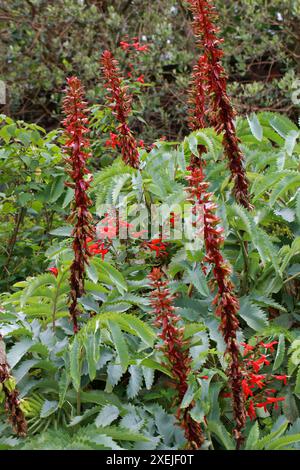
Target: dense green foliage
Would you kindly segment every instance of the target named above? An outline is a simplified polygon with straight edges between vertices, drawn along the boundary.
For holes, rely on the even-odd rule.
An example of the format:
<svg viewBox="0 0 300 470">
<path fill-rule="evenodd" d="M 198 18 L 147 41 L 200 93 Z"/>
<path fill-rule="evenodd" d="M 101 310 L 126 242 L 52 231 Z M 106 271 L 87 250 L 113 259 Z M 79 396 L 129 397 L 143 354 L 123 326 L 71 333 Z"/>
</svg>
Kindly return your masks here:
<svg viewBox="0 0 300 470">
<path fill-rule="evenodd" d="M 144 73 L 147 86 L 143 87 L 142 105 L 147 126 L 137 121 L 135 127 L 146 141 L 150 143 L 159 136 L 166 135 L 170 140 L 186 134 L 186 92 L 193 63 L 196 59 L 195 48 L 189 22 L 191 18 L 184 1 L 162 0 L 146 3 L 142 1 L 60 0 L 53 2 L 38 0 L 25 1 L 3 0 L 0 4 L 0 13 L 3 18 L 1 40 L 2 49 L 0 78 L 7 83 L 8 100 L 5 113 L 16 118 L 38 123 L 49 129 L 57 126 L 59 120 L 61 93 L 66 75 L 75 74 L 84 77 L 89 100 L 101 100 L 102 93 L 98 85 L 98 62 L 103 49 L 110 48 L 124 66 L 126 53 L 117 45 L 127 35 L 131 38 L 137 35 L 143 43 L 150 45 L 149 51 L 143 55 L 138 65 L 134 57 L 136 77 Z M 240 112 L 244 113 L 263 109 L 284 112 L 295 117 L 296 110 L 291 97 L 299 69 L 299 30 L 298 26 L 299 4 L 298 0 L 274 0 L 268 3 L 262 0 L 228 1 L 216 0 L 216 4 L 222 21 L 222 35 L 224 39 L 226 67 L 230 77 L 230 91 Z"/>
<path fill-rule="evenodd" d="M 229 151 L 221 131 L 235 133 L 221 70 L 213 88 L 197 88 L 198 96 L 211 89 L 215 107 L 205 107 L 216 129 L 209 127 L 191 132 L 187 130 L 188 86 L 196 52 L 190 26 L 191 16 L 184 3 L 162 0 L 145 5 L 139 1 L 55 1 L 34 0 L 1 2 L 1 16 L 8 22 L 1 38 L 6 51 L 1 60 L 9 97 L 0 120 L 0 449 L 137 450 L 141 449 L 270 450 L 300 450 L 300 122 L 291 95 L 295 88 L 299 50 L 296 44 L 299 3 L 291 0 L 267 2 L 259 0 L 228 2 L 217 1 L 224 35 L 225 66 L 229 73 L 229 90 L 240 111 L 233 143 L 241 146 L 245 163 L 244 182 L 248 177 L 251 203 L 243 207 L 237 203 L 233 177 L 244 167 L 228 168 Z M 100 75 L 99 58 L 103 48 L 111 49 L 119 61 L 123 79 L 107 51 L 106 85 Z M 201 206 L 205 224 L 191 234 L 185 227 L 193 207 L 196 216 Z M 234 394 L 236 385 L 247 423 L 238 429 Z M 67 98 L 62 104 L 65 77 L 75 73 L 81 77 L 87 92 L 87 110 L 78 78 L 68 79 Z M 152 208 L 167 207 L 155 229 Z M 199 170 L 206 172 L 198 187 L 191 180 Z M 111 208 L 120 216 L 118 228 L 113 227 Z M 235 360 L 238 364 L 242 379 L 233 381 Z M 228 347 L 230 333 L 235 342 L 235 357 Z M 134 160 L 123 156 L 129 141 Z M 224 326 L 224 313 L 238 322 Z M 126 226 L 132 237 L 122 238 L 119 231 Z M 228 301 L 220 314 L 218 296 Z M 61 108 L 67 117 L 61 130 Z M 202 196 L 190 197 L 195 186 Z M 178 221 L 184 225 L 183 235 L 178 230 Z M 120 47 L 121 40 L 130 42 L 130 46 Z M 145 227 L 152 230 L 143 238 Z"/>
<path fill-rule="evenodd" d="M 51 272 L 35 275 L 33 264 L 30 277 L 11 286 L 12 293 L 2 295 L 1 331 L 7 341 L 8 359 L 23 400 L 22 405 L 29 422 L 29 436 L 24 439 L 11 438 L 9 425 L 1 424 L 1 447 L 8 448 L 15 446 L 26 449 L 112 449 L 181 448 L 185 446 L 183 433 L 174 423 L 173 407 L 174 389 L 168 387 L 170 371 L 155 347 L 156 337 L 148 302 L 149 283 L 146 277 L 158 260 L 149 250 L 141 249 L 139 239 L 125 245 L 116 239 L 104 262 L 95 255 L 87 272 L 86 295 L 81 299 L 84 325 L 75 338 L 68 317 L 68 268 L 73 255 L 70 246 L 69 230 L 62 218 L 58 228 L 52 231 L 53 240 L 45 239 L 46 259 L 39 266 L 55 265 L 59 271 L 57 278 Z M 288 375 L 288 386 L 278 383 L 278 392 L 286 399 L 277 410 L 260 411 L 254 425 L 248 418 L 245 449 L 280 449 L 298 446 L 300 435 L 299 398 L 300 394 L 299 343 L 300 210 L 299 181 L 299 128 L 285 117 L 263 112 L 248 120 L 238 119 L 237 128 L 245 154 L 255 210 L 250 214 L 231 200 L 228 172 L 223 160 L 220 140 L 211 129 L 194 132 L 181 143 L 158 142 L 151 151 L 141 150 L 143 172 L 129 168 L 118 158 L 110 165 L 95 174 L 91 192 L 95 211 L 104 202 L 118 204 L 121 194 L 126 197 L 132 210 L 138 202 L 146 201 L 184 204 L 186 166 L 196 143 L 207 145 L 207 172 L 218 201 L 226 233 L 225 253 L 234 267 L 234 279 L 240 295 L 242 329 L 239 339 L 255 345 L 257 341 L 278 340 L 270 368 L 271 373 Z M 218 331 L 218 321 L 211 309 L 211 294 L 206 281 L 198 267 L 203 255 L 202 251 L 189 251 L 181 239 L 169 244 L 167 259 L 171 290 L 177 294 L 176 304 L 185 332 L 185 337 L 190 339 L 193 360 L 189 391 L 181 406 L 186 407 L 194 399 L 194 417 L 201 422 L 205 414 L 207 422 L 205 447 L 232 449 L 234 445 L 231 436 L 231 412 L 226 399 L 222 397 L 226 382 L 223 339 Z M 61 179 L 59 153 L 50 136 L 31 135 L 38 130 L 20 123 L 5 137 L 13 123 L 9 120 L 1 130 L 4 147 L 3 160 L 11 158 L 7 145 L 14 149 L 25 144 L 27 157 L 47 147 L 48 165 L 42 172 L 55 218 L 61 217 L 59 200 L 67 208 L 68 197 L 57 182 Z M 35 212 L 47 210 L 38 183 L 13 188 L 8 175 L 7 186 L 11 204 L 21 204 L 24 198 L 29 201 L 26 223 L 28 230 L 18 236 L 18 250 L 31 241 Z M 241 239 L 248 242 L 248 257 L 243 250 Z M 195 287 L 192 298 L 187 295 L 191 281 Z M 24 128 L 27 138 L 20 138 L 18 127 Z M 202 376 L 207 375 L 209 380 L 200 380 L 199 370 Z M 11 217 L 8 210 L 5 215 L 7 222 Z M 36 164 L 42 166 L 46 162 L 38 160 Z M 35 200 L 39 202 L 39 207 L 33 206 Z"/>
</svg>

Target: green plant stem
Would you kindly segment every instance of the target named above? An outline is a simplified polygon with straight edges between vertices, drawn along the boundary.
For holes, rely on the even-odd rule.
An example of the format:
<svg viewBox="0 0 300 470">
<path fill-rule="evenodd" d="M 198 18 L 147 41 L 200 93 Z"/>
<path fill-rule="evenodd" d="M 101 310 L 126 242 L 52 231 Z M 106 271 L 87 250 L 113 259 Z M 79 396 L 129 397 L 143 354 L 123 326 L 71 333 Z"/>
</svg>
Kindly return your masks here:
<svg viewBox="0 0 300 470">
<path fill-rule="evenodd" d="M 241 232 L 237 232 L 238 239 L 240 240 L 243 257 L 244 263 L 244 267 L 243 274 L 241 282 L 240 294 L 242 295 L 246 295 L 249 291 L 249 261 L 248 246 L 248 242 L 243 240 Z"/>
<path fill-rule="evenodd" d="M 283 280 L 283 284 L 285 284 L 298 277 L 299 275 L 300 277 L 300 272 L 297 273 L 288 278 L 284 281 Z"/>
<path fill-rule="evenodd" d="M 77 392 L 76 409 L 78 417 L 79 416 L 81 412 L 81 391 L 80 388 Z"/>
</svg>

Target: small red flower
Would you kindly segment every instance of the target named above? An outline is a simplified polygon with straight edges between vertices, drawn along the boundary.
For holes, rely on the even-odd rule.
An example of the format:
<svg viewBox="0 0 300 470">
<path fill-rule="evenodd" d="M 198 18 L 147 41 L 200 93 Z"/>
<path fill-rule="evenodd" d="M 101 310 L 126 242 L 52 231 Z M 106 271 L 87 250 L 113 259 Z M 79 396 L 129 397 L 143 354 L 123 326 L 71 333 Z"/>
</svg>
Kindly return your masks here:
<svg viewBox="0 0 300 470">
<path fill-rule="evenodd" d="M 242 347 L 243 345 L 244 350 L 244 354 L 243 352 L 244 356 L 245 356 L 250 352 L 254 350 L 254 346 L 249 345 L 245 343 L 241 343 L 240 343 Z"/>
<path fill-rule="evenodd" d="M 242 382 L 242 387 L 246 400 L 249 396 L 253 396 L 253 393 L 246 379 L 243 379 Z"/>
<path fill-rule="evenodd" d="M 250 399 L 248 410 L 247 408 L 247 413 L 250 418 L 251 421 L 255 419 L 256 417 L 256 413 L 253 401 L 251 400 Z"/>
<path fill-rule="evenodd" d="M 106 146 L 108 147 L 109 146 L 115 149 L 116 147 L 120 146 L 120 142 L 118 138 L 118 135 L 112 132 L 110 132 L 110 139 L 106 140 L 105 145 Z"/>
<path fill-rule="evenodd" d="M 105 258 L 105 255 L 109 252 L 109 248 L 105 248 L 105 245 L 102 241 L 101 245 L 99 242 L 96 243 L 90 246 L 89 247 L 90 252 L 94 255 L 101 254 L 102 260 L 106 259 Z"/>
<path fill-rule="evenodd" d="M 285 397 L 267 397 L 266 401 L 265 401 L 261 403 L 257 403 L 256 406 L 256 407 L 260 408 L 264 408 L 265 411 L 267 411 L 267 406 L 273 404 L 274 404 L 275 409 L 278 409 L 278 402 L 286 400 L 285 399 Z"/>
<path fill-rule="evenodd" d="M 252 387 L 256 386 L 260 389 L 261 389 L 266 385 L 261 381 L 263 380 L 267 377 L 266 376 L 265 374 L 256 375 L 258 374 L 250 374 L 250 378 L 249 379 L 250 383 L 250 387 Z"/>
<path fill-rule="evenodd" d="M 129 48 L 130 50 L 131 44 L 125 41 L 120 41 L 120 46 L 123 50 L 127 51 Z"/>
<path fill-rule="evenodd" d="M 253 367 L 254 372 L 259 372 L 259 371 L 263 365 L 270 365 L 270 361 L 267 359 L 265 355 L 261 355 L 261 356 L 259 359 L 255 360 L 249 360 L 249 364 Z"/>
<path fill-rule="evenodd" d="M 47 271 L 50 271 L 56 278 L 58 275 L 58 269 L 55 267 L 51 267 L 47 269 L 49 270 Z"/>
<path fill-rule="evenodd" d="M 263 348 L 270 349 L 271 352 L 274 352 L 274 348 L 273 346 L 279 343 L 277 342 L 279 341 L 271 341 L 273 342 L 265 343 L 261 342 L 259 343 Z"/>
<path fill-rule="evenodd" d="M 276 380 L 283 381 L 283 384 L 286 385 L 287 385 L 287 375 L 275 375 L 273 376 Z"/>
<path fill-rule="evenodd" d="M 145 83 L 144 79 L 144 75 L 143 74 L 139 76 L 136 80 L 137 82 L 141 83 Z"/>
<path fill-rule="evenodd" d="M 165 250 L 167 246 L 165 243 L 163 243 L 161 238 L 157 238 L 159 239 L 154 239 L 149 242 L 145 242 L 145 244 L 151 251 L 155 251 L 156 253 L 156 257 L 160 257 L 166 255 L 167 253 Z"/>
</svg>

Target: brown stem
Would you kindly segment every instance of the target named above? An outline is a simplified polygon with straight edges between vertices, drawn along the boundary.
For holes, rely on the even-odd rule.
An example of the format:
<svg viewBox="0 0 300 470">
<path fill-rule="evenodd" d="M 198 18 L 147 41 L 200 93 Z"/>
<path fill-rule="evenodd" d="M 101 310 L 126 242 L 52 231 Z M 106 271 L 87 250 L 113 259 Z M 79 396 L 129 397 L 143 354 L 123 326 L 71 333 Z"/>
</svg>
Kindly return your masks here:
<svg viewBox="0 0 300 470">
<path fill-rule="evenodd" d="M 10 264 L 13 254 L 14 249 L 17 239 L 20 228 L 21 225 L 24 219 L 24 217 L 26 213 L 26 208 L 22 207 L 17 216 L 16 217 L 14 230 L 8 244 L 9 245 L 8 250 L 8 256 L 5 264 L 3 270 L 7 273 L 9 273 L 8 268 Z"/>
</svg>

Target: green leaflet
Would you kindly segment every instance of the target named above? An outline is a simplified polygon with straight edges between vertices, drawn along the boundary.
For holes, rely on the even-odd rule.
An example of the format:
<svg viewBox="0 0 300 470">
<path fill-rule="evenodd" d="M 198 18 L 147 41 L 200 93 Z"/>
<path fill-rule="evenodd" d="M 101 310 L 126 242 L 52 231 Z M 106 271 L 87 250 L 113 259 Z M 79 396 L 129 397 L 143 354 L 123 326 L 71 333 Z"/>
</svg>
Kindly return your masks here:
<svg viewBox="0 0 300 470">
<path fill-rule="evenodd" d="M 126 371 L 129 364 L 129 353 L 128 348 L 120 327 L 119 326 L 119 325 L 111 320 L 108 320 L 107 322 L 112 335 L 112 339 L 114 343 L 114 345 L 117 351 L 120 362 L 121 365 L 124 372 Z"/>
</svg>

